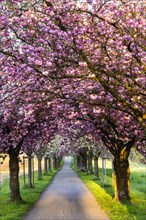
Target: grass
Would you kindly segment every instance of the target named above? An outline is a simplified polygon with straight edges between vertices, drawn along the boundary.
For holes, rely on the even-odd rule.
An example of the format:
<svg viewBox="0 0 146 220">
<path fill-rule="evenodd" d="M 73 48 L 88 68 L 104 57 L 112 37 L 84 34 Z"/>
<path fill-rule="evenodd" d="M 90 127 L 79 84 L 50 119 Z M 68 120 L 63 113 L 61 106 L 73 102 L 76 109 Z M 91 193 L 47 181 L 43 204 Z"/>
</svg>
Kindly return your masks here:
<svg viewBox="0 0 146 220">
<path fill-rule="evenodd" d="M 89 175 L 85 172 L 81 172 L 79 169 L 75 168 L 74 164 L 73 163 L 73 168 L 78 174 L 83 181 L 95 197 L 97 201 L 101 207 L 107 214 L 111 220 L 145 220 L 146 218 L 146 177 L 145 166 L 140 164 L 138 168 L 137 169 L 133 166 L 134 167 L 130 166 L 131 168 L 131 198 L 130 202 L 123 204 L 114 200 L 113 198 L 114 194 L 114 191 L 112 185 L 112 170 L 109 165 L 108 167 L 107 165 L 106 178 L 106 183 L 103 187 L 102 180 L 102 173 L 101 164 L 99 161 L 99 166 L 100 166 L 99 170 L 100 180 L 93 180 L 94 175 Z"/>
<path fill-rule="evenodd" d="M 7 179 L 0 187 L 0 220 L 19 220 L 29 211 L 39 198 L 42 193 L 48 185 L 52 180 L 52 179 L 58 171 L 59 170 L 52 170 L 52 172 L 47 175 L 43 175 L 43 179 L 42 180 L 38 180 L 37 172 L 36 171 L 34 177 L 35 187 L 33 188 L 27 188 L 29 187 L 24 188 L 23 177 L 24 176 L 20 176 L 19 178 L 20 182 L 20 189 L 21 195 L 24 201 L 24 203 L 22 203 L 10 202 L 10 197 L 9 182 Z"/>
</svg>

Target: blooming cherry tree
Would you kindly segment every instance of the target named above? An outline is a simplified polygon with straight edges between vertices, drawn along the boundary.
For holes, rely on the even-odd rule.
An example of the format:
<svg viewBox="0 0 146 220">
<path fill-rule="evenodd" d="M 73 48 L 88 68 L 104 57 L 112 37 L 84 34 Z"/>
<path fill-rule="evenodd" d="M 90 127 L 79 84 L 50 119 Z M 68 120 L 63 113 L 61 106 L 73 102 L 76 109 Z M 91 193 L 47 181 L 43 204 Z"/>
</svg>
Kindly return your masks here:
<svg viewBox="0 0 146 220">
<path fill-rule="evenodd" d="M 137 1 L 133 0 L 129 1 L 96 1 L 98 0 L 80 2 L 70 1 L 36 1 L 20 0 L 8 2 L 4 0 L 0 2 L 1 13 L 0 18 L 0 63 L 1 67 L 0 76 L 0 88 L 1 94 L 0 107 L 0 123 L 1 121 L 0 134 L 1 142 L 0 153 L 9 153 L 11 172 L 15 166 L 16 171 L 15 175 L 18 181 L 18 154 L 23 145 L 26 150 L 26 144 L 27 140 L 33 141 L 37 134 L 46 144 L 53 137 L 56 123 L 66 123 L 66 131 L 70 137 L 74 133 L 69 131 L 68 121 L 74 122 L 74 130 L 78 131 L 75 136 L 79 138 L 90 133 L 94 134 L 97 141 L 102 140 L 109 149 L 115 158 L 116 188 L 115 194 L 117 199 L 129 198 L 129 193 L 127 187 L 125 192 L 124 188 L 129 180 L 129 175 L 127 171 L 129 167 L 127 160 L 129 155 L 130 150 L 135 144 L 140 152 L 145 155 L 146 128 L 145 97 L 146 92 L 145 69 L 145 21 L 144 17 L 145 7 L 144 0 Z M 11 175 L 12 200 L 21 199 L 19 189 L 19 183 L 15 184 Z M 124 173 L 127 174 L 127 179 L 121 180 L 119 174 L 121 166 L 124 179 Z"/>
</svg>

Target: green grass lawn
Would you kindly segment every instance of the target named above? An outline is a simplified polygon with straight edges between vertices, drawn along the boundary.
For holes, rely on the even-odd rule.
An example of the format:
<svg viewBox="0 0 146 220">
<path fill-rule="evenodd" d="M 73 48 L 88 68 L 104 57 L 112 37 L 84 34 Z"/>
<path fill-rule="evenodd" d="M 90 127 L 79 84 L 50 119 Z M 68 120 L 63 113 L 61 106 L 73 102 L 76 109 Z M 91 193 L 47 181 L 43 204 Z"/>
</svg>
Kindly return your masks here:
<svg viewBox="0 0 146 220">
<path fill-rule="evenodd" d="M 52 170 L 52 172 L 47 175 L 43 175 L 43 179 L 42 180 L 38 180 L 37 172 L 36 171 L 34 177 L 35 187 L 33 188 L 27 188 L 29 187 L 24 188 L 23 177 L 24 176 L 20 176 L 20 187 L 21 195 L 24 201 L 24 203 L 18 204 L 20 203 L 10 202 L 10 197 L 9 182 L 7 179 L 0 187 L 0 220 L 19 220 L 32 208 L 33 204 L 37 201 L 41 194 L 51 181 L 54 176 L 58 171 L 54 170 Z"/>
<path fill-rule="evenodd" d="M 106 211 L 111 220 L 145 220 L 146 218 L 146 170 L 144 165 L 140 164 L 136 167 L 135 168 L 134 164 L 130 164 L 131 170 L 131 201 L 124 204 L 117 202 L 113 199 L 114 193 L 114 191 L 112 185 L 112 174 L 111 163 L 107 160 L 106 182 L 105 186 L 103 186 L 102 181 L 102 176 L 101 161 L 99 161 L 99 167 L 100 180 L 93 180 L 94 175 L 89 175 L 85 172 L 82 172 L 74 167 L 74 165 L 73 164 L 73 169 L 75 169 L 80 177 L 95 197 L 102 209 Z"/>
</svg>

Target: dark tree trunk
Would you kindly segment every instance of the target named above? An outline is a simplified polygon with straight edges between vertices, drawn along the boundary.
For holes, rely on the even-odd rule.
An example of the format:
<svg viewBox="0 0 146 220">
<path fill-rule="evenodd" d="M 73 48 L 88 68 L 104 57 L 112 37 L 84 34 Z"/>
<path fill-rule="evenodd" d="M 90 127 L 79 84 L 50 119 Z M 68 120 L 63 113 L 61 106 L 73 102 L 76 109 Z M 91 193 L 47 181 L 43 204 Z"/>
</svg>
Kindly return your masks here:
<svg viewBox="0 0 146 220">
<path fill-rule="evenodd" d="M 19 151 L 14 150 L 16 149 L 11 148 L 9 151 L 9 164 L 10 180 L 10 200 L 13 201 L 22 201 L 21 194 L 20 196 L 19 180 L 19 158 L 18 160 Z"/>
<path fill-rule="evenodd" d="M 77 167 L 77 160 L 76 156 L 73 157 L 74 161 L 73 159 L 75 167 Z M 71 165 L 72 165 L 72 164 L 71 163 Z"/>
<path fill-rule="evenodd" d="M 28 187 L 32 188 L 33 187 L 32 178 L 32 157 L 30 156 L 28 156 Z"/>
<path fill-rule="evenodd" d="M 59 158 L 57 158 L 56 161 L 56 167 L 58 170 L 59 166 Z"/>
<path fill-rule="evenodd" d="M 80 157 L 80 170 L 83 171 L 84 171 L 83 166 L 83 158 L 81 154 Z"/>
<path fill-rule="evenodd" d="M 60 156 L 58 159 L 58 169 L 61 165 L 62 157 Z"/>
<path fill-rule="evenodd" d="M 47 175 L 48 173 L 48 158 L 46 157 L 44 157 L 44 174 Z"/>
<path fill-rule="evenodd" d="M 77 156 L 76 157 L 77 164 L 76 165 L 79 170 L 80 166 L 80 159 L 79 155 Z"/>
<path fill-rule="evenodd" d="M 113 178 L 115 193 L 115 199 L 119 201 L 125 201 L 130 199 L 130 172 L 128 159 L 124 159 L 114 158 L 114 167 Z"/>
<path fill-rule="evenodd" d="M 51 158 L 48 158 L 48 171 L 51 172 Z"/>
<path fill-rule="evenodd" d="M 111 145 L 112 146 L 108 148 L 114 157 L 113 165 L 114 169 L 113 176 L 114 189 L 115 195 L 115 199 L 121 202 L 123 202 L 129 200 L 130 200 L 130 174 L 129 163 L 128 159 L 130 152 L 131 148 L 134 146 L 135 142 L 135 136 L 131 137 L 131 138 L 127 143 L 123 143 L 123 141 L 116 136 L 111 138 L 108 133 L 107 131 L 102 129 L 104 136 L 102 136 L 102 140 L 106 147 L 106 141 L 110 140 Z M 119 134 L 116 129 L 116 127 L 114 123 L 110 121 L 107 122 L 109 122 L 111 127 L 115 130 L 119 137 Z"/>
<path fill-rule="evenodd" d="M 83 171 L 87 171 L 87 158 L 83 156 L 80 156 L 80 170 Z"/>
<path fill-rule="evenodd" d="M 98 157 L 96 156 L 94 156 L 94 179 L 99 179 L 99 175 L 98 162 Z"/>
<path fill-rule="evenodd" d="M 80 161 L 80 170 L 83 171 L 87 171 L 87 153 L 85 147 L 84 150 L 83 148 L 81 153 L 80 151 L 80 157 L 79 155 Z"/>
<path fill-rule="evenodd" d="M 83 160 L 83 171 L 87 171 L 87 157 L 88 156 L 84 155 Z"/>
<path fill-rule="evenodd" d="M 42 157 L 37 157 L 38 159 L 38 179 L 41 180 L 42 178 L 42 162 L 41 164 L 42 160 Z"/>
<path fill-rule="evenodd" d="M 92 155 L 93 154 L 89 153 L 88 158 L 88 174 L 92 174 L 93 173 L 92 160 Z"/>
<path fill-rule="evenodd" d="M 57 159 L 55 155 L 53 158 L 53 167 L 56 171 L 58 167 L 57 166 Z"/>
<path fill-rule="evenodd" d="M 81 154 L 82 168 L 81 166 L 82 170 L 83 171 L 87 171 L 87 153 L 85 148 L 84 150 Z"/>
</svg>

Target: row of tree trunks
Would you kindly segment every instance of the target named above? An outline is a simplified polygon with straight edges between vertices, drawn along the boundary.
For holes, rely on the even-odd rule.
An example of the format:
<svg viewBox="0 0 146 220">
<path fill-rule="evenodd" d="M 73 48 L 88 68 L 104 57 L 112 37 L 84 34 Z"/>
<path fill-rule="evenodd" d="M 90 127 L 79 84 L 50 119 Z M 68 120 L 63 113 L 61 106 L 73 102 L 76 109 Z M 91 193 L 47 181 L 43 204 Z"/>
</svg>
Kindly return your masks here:
<svg viewBox="0 0 146 220">
<path fill-rule="evenodd" d="M 33 188 L 34 186 L 34 157 L 30 155 L 28 156 L 23 156 L 23 168 L 24 184 L 25 189 L 27 185 L 28 187 L 30 188 Z M 26 177 L 26 168 L 25 170 L 26 166 L 26 162 L 27 160 L 28 168 L 28 172 L 27 176 L 28 180 L 28 184 L 27 184 Z"/>
<path fill-rule="evenodd" d="M 113 153 L 114 157 L 112 171 L 113 171 L 112 174 L 114 190 L 114 199 L 122 202 L 125 201 L 130 200 L 130 171 L 128 158 L 130 151 L 131 144 L 130 146 L 129 144 L 129 148 L 127 147 L 128 148 L 121 147 L 114 155 Z M 88 156 L 83 158 L 83 154 L 82 156 L 81 154 L 76 157 L 76 166 L 82 171 L 87 171 L 88 174 L 92 174 L 93 172 L 92 161 L 93 157 L 92 154 L 88 154 Z M 99 154 L 98 156 L 94 156 L 94 179 L 99 179 L 98 162 Z M 85 169 L 85 164 L 87 164 L 86 168 Z M 85 161 L 86 159 L 86 163 Z"/>
<path fill-rule="evenodd" d="M 93 168 L 92 161 L 93 157 L 92 154 L 88 155 L 84 153 L 84 155 L 81 154 L 76 156 L 75 160 L 76 166 L 79 169 L 84 172 L 84 171 L 88 173 L 88 174 L 92 174 L 93 172 Z M 99 179 L 98 161 L 98 156 L 94 156 L 94 177 L 95 179 Z"/>
<path fill-rule="evenodd" d="M 10 181 L 10 200 L 13 201 L 19 201 L 17 202 L 23 201 L 21 196 L 20 193 L 19 174 L 19 148 L 20 150 L 19 146 L 16 148 L 11 147 L 8 153 L 9 155 L 9 163 Z M 28 160 L 28 187 L 32 188 L 34 184 L 33 183 L 33 176 L 32 172 L 34 168 L 32 166 L 32 158 L 33 157 L 29 156 L 25 158 L 29 159 Z M 52 168 L 51 158 L 45 158 L 44 166 L 45 166 L 44 172 L 46 173 L 51 172 Z M 38 164 L 38 179 L 42 179 L 42 156 L 38 155 L 37 154 Z M 53 163 L 53 167 L 54 169 L 58 169 L 62 158 L 56 159 L 58 158 L 55 158 L 55 162 Z M 21 143 L 20 144 L 21 146 Z M 24 165 L 25 167 L 25 164 Z"/>
<path fill-rule="evenodd" d="M 33 158 L 32 156 L 28 156 L 24 158 L 27 159 L 28 159 L 28 187 L 32 188 L 33 186 L 34 188 L 34 182 L 33 178 L 35 177 L 33 177 L 34 173 L 33 175 L 34 171 L 33 162 Z M 51 172 L 51 158 L 45 157 L 44 158 L 44 174 L 47 175 L 48 175 L 49 172 Z M 36 157 L 38 158 L 38 179 L 42 179 L 42 157 L 40 156 Z M 25 185 L 26 187 L 26 182 Z M 25 167 L 25 164 L 24 165 Z"/>
<path fill-rule="evenodd" d="M 53 169 L 57 170 L 60 166 L 60 161 L 61 163 L 62 158 L 58 158 L 54 155 L 51 162 L 51 158 L 45 157 L 44 158 L 44 174 L 45 174 L 47 175 L 50 171 L 51 173 L 52 167 L 53 164 Z M 42 158 L 41 156 L 37 156 L 38 162 L 38 179 L 42 179 Z"/>
<path fill-rule="evenodd" d="M 60 163 L 62 159 L 63 158 L 58 158 L 54 155 L 52 160 L 52 164 L 51 163 L 51 158 L 45 157 L 44 158 L 44 174 L 45 174 L 47 175 L 50 171 L 51 173 L 52 167 L 52 165 L 53 163 L 53 167 L 56 171 L 60 166 Z M 42 156 L 37 155 L 38 163 L 38 179 L 42 179 Z"/>
</svg>

